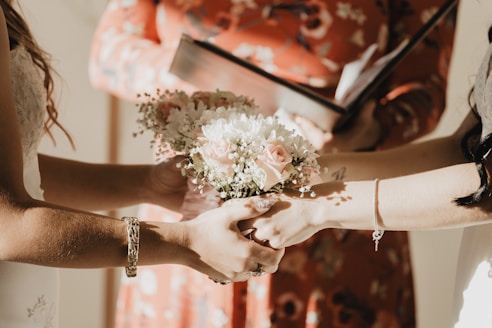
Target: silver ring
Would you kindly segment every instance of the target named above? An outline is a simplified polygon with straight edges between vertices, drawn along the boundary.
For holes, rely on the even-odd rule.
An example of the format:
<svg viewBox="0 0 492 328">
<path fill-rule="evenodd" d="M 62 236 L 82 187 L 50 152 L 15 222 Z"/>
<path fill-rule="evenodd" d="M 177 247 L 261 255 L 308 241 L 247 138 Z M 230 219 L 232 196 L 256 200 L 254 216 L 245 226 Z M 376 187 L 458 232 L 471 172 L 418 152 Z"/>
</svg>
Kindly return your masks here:
<svg viewBox="0 0 492 328">
<path fill-rule="evenodd" d="M 210 277 L 208 278 L 211 279 L 214 283 L 218 283 L 222 285 L 226 285 L 231 283 L 233 281 L 227 280 L 221 280 Z"/>
<path fill-rule="evenodd" d="M 263 266 L 260 262 L 259 264 L 258 262 L 256 270 L 250 272 L 249 274 L 254 277 L 257 277 L 262 276 L 266 273 L 262 270 Z"/>
</svg>

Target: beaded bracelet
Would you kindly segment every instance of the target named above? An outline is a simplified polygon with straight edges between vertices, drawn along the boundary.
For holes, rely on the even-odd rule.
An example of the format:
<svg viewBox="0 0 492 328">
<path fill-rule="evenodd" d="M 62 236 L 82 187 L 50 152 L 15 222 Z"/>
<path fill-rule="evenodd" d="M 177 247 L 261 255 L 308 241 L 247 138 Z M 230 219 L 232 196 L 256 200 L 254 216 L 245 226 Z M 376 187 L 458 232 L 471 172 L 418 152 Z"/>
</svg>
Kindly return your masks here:
<svg viewBox="0 0 492 328">
<path fill-rule="evenodd" d="M 375 244 L 375 249 L 376 253 L 378 250 L 378 246 L 379 242 L 383 236 L 384 232 L 384 231 L 379 229 L 378 224 L 379 215 L 378 208 L 378 189 L 379 179 L 376 178 L 374 182 L 375 182 L 374 199 L 374 232 L 372 233 L 372 237 Z"/>
<path fill-rule="evenodd" d="M 128 264 L 125 268 L 125 270 L 127 277 L 136 277 L 137 273 L 137 266 L 139 251 L 139 237 L 140 229 L 139 222 L 138 218 L 134 217 L 123 217 L 122 220 L 126 223 L 127 227 L 128 241 Z"/>
</svg>

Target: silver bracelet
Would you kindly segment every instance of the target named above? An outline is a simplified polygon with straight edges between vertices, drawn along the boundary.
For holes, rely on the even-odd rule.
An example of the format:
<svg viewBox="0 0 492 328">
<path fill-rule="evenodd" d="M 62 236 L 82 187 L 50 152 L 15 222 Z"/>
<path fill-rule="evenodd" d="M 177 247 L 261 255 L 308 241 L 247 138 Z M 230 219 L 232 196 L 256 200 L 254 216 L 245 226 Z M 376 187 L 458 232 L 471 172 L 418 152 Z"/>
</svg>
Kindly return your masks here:
<svg viewBox="0 0 492 328">
<path fill-rule="evenodd" d="M 139 251 L 139 241 L 140 227 L 138 218 L 134 217 L 123 217 L 122 220 L 126 223 L 127 227 L 128 241 L 128 264 L 125 268 L 126 273 L 127 277 L 136 277 L 137 273 L 137 266 Z"/>
<path fill-rule="evenodd" d="M 378 250 L 378 246 L 379 242 L 383 236 L 384 232 L 384 231 L 379 229 L 378 222 L 379 218 L 378 205 L 378 191 L 379 179 L 376 178 L 374 181 L 375 182 L 374 197 L 374 230 L 372 234 L 372 237 L 375 244 L 375 249 L 376 253 Z"/>
</svg>

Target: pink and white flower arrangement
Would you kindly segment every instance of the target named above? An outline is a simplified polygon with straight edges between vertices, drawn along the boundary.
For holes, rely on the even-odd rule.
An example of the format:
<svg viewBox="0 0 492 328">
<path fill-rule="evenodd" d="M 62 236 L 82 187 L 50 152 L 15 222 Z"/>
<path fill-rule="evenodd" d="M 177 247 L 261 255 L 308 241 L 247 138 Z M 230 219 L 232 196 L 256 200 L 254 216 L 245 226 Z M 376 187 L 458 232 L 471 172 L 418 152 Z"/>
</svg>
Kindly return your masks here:
<svg viewBox="0 0 492 328">
<path fill-rule="evenodd" d="M 203 190 L 207 185 L 216 189 L 222 199 L 241 198 L 269 192 L 280 192 L 288 185 L 297 188 L 303 196 L 306 192 L 311 193 L 310 185 L 311 177 L 319 173 L 318 156 L 313 146 L 301 136 L 288 129 L 274 117 L 259 115 L 257 107 L 252 99 L 225 91 L 206 92 L 202 91 L 189 95 L 182 91 L 162 93 L 158 91 L 156 96 L 146 95 L 147 101 L 138 105 L 141 118 L 137 121 L 141 126 L 141 133 L 147 130 L 152 131 L 158 144 L 156 150 L 158 158 L 180 154 L 186 156 L 182 166 L 183 174 L 189 177 L 199 190 Z"/>
</svg>

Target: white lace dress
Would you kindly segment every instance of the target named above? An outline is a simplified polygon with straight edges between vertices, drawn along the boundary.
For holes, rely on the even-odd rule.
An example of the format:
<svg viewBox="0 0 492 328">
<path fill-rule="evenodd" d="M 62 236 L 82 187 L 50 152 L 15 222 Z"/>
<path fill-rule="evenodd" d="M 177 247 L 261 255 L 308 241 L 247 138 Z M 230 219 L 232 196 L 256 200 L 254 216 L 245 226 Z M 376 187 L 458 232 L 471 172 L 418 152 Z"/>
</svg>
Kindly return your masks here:
<svg viewBox="0 0 492 328">
<path fill-rule="evenodd" d="M 487 224 L 464 228 L 458 262 L 454 298 L 452 325 L 456 328 L 492 328 L 492 224 Z M 481 117 L 483 126 L 482 137 L 492 132 L 492 45 L 491 43 L 476 78 L 474 94 L 477 105 L 477 109 Z"/>
<path fill-rule="evenodd" d="M 33 265 L 5 262 L 0 262 L 0 327 L 11 328 L 48 328 L 57 327 L 58 281 L 58 270 Z M 20 46 L 11 51 L 11 69 L 13 90 L 15 94 L 16 107 L 22 135 L 22 139 L 24 166 L 24 179 L 27 190 L 33 198 L 42 199 L 43 195 L 40 185 L 40 178 L 37 155 L 38 146 L 43 133 L 43 124 L 46 113 L 45 107 L 46 103 L 42 76 L 36 68 L 24 47 Z"/>
</svg>

